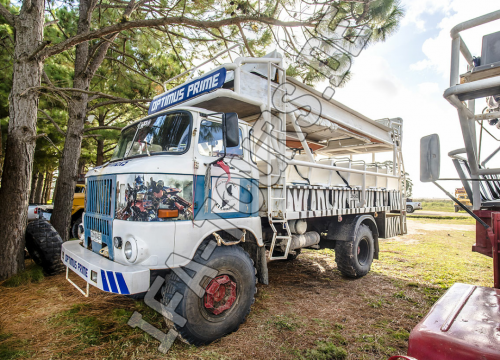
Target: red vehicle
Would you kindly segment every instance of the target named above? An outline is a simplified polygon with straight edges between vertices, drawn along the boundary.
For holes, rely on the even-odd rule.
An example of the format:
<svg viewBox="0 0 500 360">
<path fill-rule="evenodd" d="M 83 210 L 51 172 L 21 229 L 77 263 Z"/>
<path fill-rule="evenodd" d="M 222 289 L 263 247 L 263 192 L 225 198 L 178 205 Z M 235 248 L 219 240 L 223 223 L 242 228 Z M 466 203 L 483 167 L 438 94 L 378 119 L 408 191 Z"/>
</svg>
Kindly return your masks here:
<svg viewBox="0 0 500 360">
<path fill-rule="evenodd" d="M 452 151 L 447 155 L 451 157 L 468 197 L 472 203 L 472 211 L 464 204 L 447 192 L 438 184 L 440 163 L 439 138 L 437 134 L 427 136 L 421 139 L 421 182 L 432 182 L 439 187 L 463 209 L 476 219 L 476 241 L 471 250 L 493 258 L 494 280 L 494 288 L 489 288 L 458 283 L 453 285 L 434 305 L 426 316 L 412 331 L 410 335 L 407 356 L 395 356 L 390 359 L 445 360 L 459 360 L 478 359 L 485 360 L 500 359 L 500 178 L 500 168 L 493 166 L 489 168 L 489 163 L 500 151 L 499 147 L 480 161 L 479 154 L 488 133 L 496 142 L 498 138 L 491 133 L 499 131 L 498 126 L 488 126 L 498 124 L 500 115 L 500 32 L 484 36 L 481 58 L 473 58 L 459 32 L 496 20 L 500 19 L 500 10 L 457 25 L 451 30 L 452 44 L 452 56 L 450 88 L 445 91 L 444 96 L 458 111 L 465 147 Z M 487 109 L 481 114 L 475 114 L 475 99 L 487 97 Z M 460 52 L 468 63 L 468 72 L 459 76 L 459 60 Z M 483 133 L 485 122 L 490 129 Z"/>
</svg>

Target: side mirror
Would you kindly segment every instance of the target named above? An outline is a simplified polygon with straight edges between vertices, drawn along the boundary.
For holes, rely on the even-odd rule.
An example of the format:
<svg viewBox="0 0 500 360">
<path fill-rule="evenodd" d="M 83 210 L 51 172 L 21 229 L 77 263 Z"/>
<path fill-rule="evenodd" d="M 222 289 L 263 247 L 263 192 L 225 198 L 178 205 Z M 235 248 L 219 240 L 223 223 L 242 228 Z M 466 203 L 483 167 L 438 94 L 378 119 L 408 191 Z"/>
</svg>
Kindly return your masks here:
<svg viewBox="0 0 500 360">
<path fill-rule="evenodd" d="M 224 143 L 227 148 L 239 146 L 239 134 L 238 121 L 238 117 L 237 113 L 224 113 L 222 119 L 222 123 Z"/>
<path fill-rule="evenodd" d="M 421 138 L 420 143 L 420 182 L 432 182 L 438 180 L 440 175 L 440 142 L 438 134 L 433 134 Z"/>
</svg>

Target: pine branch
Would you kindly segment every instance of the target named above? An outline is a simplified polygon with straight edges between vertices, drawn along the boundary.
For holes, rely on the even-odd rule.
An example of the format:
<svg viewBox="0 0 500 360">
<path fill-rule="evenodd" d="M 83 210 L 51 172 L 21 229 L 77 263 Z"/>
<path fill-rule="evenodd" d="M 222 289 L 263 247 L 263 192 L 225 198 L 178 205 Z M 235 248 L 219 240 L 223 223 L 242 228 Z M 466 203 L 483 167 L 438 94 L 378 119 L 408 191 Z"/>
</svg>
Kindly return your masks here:
<svg viewBox="0 0 500 360">
<path fill-rule="evenodd" d="M 237 25 L 240 31 L 240 33 L 244 42 L 245 46 L 249 53 L 251 57 L 255 57 L 250 47 L 246 37 L 244 33 L 244 31 L 240 23 L 237 24 Z"/>
<path fill-rule="evenodd" d="M 32 60 L 36 58 L 35 57 L 47 47 L 51 42 L 50 40 L 46 40 L 39 44 L 37 48 L 35 50 L 28 58 L 28 60 Z"/>
<path fill-rule="evenodd" d="M 64 136 L 66 136 L 66 132 L 64 132 L 50 115 L 45 111 L 41 109 L 38 109 L 38 111 L 42 112 L 45 116 L 45 118 L 49 120 L 54 126 L 56 130 Z"/>
<path fill-rule="evenodd" d="M 60 21 L 57 19 L 49 22 L 44 23 L 44 27 L 47 27 L 58 23 Z"/>
<path fill-rule="evenodd" d="M 105 57 L 105 59 L 106 59 L 120 63 L 121 65 L 134 72 L 159 85 L 163 87 L 163 84 L 151 78 L 141 71 L 139 71 L 128 65 L 120 60 L 117 59 L 112 57 Z"/>
<path fill-rule="evenodd" d="M 100 126 L 96 127 L 88 128 L 84 129 L 84 132 L 86 132 L 98 130 L 110 129 L 113 130 L 122 130 L 122 127 L 112 126 Z"/>
<path fill-rule="evenodd" d="M 137 99 L 133 100 L 125 99 L 118 99 L 110 101 L 102 102 L 92 106 L 88 111 L 92 111 L 100 107 L 105 106 L 117 104 L 126 104 L 124 103 L 132 104 L 148 111 L 148 107 L 140 104 L 142 102 L 149 102 L 153 99 Z"/>
<path fill-rule="evenodd" d="M 99 29 L 76 35 L 51 47 L 44 49 L 40 54 L 40 58 L 43 59 L 57 54 L 69 49 L 78 44 L 130 29 L 160 26 L 171 25 L 186 25 L 195 27 L 201 29 L 217 28 L 225 26 L 235 25 L 254 22 L 259 22 L 270 25 L 293 27 L 303 26 L 306 27 L 313 27 L 316 25 L 312 22 L 302 21 L 291 21 L 289 22 L 266 16 L 238 16 L 215 21 L 201 20 L 197 20 L 184 17 L 169 17 L 154 19 L 144 19 L 132 21 L 123 21 L 119 23 Z"/>
<path fill-rule="evenodd" d="M 15 15 L 10 12 L 5 6 L 0 3 L 0 15 L 2 15 L 6 20 L 9 25 L 14 26 L 15 20 Z"/>
</svg>

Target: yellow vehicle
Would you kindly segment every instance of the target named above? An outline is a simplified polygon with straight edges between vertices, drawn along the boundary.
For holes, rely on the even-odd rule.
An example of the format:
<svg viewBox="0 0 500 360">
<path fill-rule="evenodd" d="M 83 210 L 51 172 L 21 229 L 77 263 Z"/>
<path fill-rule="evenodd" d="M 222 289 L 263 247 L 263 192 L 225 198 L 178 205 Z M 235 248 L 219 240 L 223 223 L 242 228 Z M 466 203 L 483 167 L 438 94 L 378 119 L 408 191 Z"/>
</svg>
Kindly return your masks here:
<svg viewBox="0 0 500 360">
<path fill-rule="evenodd" d="M 75 188 L 75 192 L 74 196 L 71 217 L 72 215 L 71 222 L 71 235 L 75 238 L 79 238 L 79 226 L 82 222 L 82 215 L 84 211 L 85 201 L 85 185 L 81 184 L 77 184 Z"/>
<path fill-rule="evenodd" d="M 472 209 L 472 204 L 465 190 L 465 188 L 461 187 L 463 188 L 456 188 L 455 193 L 455 197 L 462 203 L 468 207 L 466 208 Z M 455 203 L 454 208 L 455 206 L 455 212 L 458 212 L 461 208 L 457 205 Z"/>
</svg>

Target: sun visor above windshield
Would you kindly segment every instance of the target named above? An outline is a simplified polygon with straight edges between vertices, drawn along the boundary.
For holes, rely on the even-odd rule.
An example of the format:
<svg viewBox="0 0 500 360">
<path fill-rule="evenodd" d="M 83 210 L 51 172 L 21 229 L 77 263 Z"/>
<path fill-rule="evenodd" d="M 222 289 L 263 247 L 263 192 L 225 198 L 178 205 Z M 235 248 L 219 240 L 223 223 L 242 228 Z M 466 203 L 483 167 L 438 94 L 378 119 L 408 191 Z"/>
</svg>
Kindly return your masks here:
<svg viewBox="0 0 500 360">
<path fill-rule="evenodd" d="M 222 87 L 225 82 L 226 74 L 226 68 L 222 68 L 202 77 L 193 80 L 181 86 L 175 88 L 155 98 L 150 104 L 148 114 L 153 114 L 186 101 L 200 95 Z"/>
</svg>

